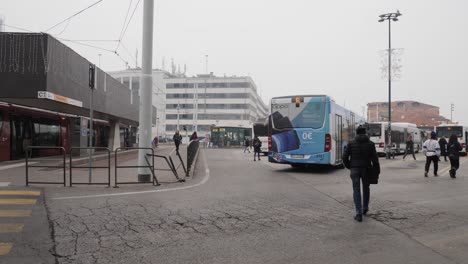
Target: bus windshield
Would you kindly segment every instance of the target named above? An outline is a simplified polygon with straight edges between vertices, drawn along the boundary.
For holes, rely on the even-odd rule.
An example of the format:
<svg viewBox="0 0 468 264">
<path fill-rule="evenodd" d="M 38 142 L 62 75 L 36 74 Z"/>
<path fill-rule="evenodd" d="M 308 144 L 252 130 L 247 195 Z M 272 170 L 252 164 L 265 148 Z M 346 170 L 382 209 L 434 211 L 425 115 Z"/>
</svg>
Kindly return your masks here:
<svg viewBox="0 0 468 264">
<path fill-rule="evenodd" d="M 369 124 L 368 132 L 369 136 L 374 137 L 380 137 L 382 133 L 382 125 L 380 124 Z"/>
<path fill-rule="evenodd" d="M 318 129 L 322 127 L 324 123 L 325 116 L 326 102 L 319 99 L 323 99 L 320 97 L 311 97 L 309 102 L 301 102 L 298 106 L 290 100 L 286 103 L 272 103 L 272 113 L 273 127 L 277 129 L 308 128 Z"/>
<path fill-rule="evenodd" d="M 266 124 L 258 124 L 258 123 L 253 125 L 254 135 L 260 137 L 264 137 L 268 136 L 268 128 Z"/>
<path fill-rule="evenodd" d="M 448 138 L 453 134 L 454 134 L 458 137 L 462 137 L 463 135 L 463 130 L 461 126 L 453 126 L 449 127 L 436 127 L 437 137 L 443 137 Z"/>
</svg>

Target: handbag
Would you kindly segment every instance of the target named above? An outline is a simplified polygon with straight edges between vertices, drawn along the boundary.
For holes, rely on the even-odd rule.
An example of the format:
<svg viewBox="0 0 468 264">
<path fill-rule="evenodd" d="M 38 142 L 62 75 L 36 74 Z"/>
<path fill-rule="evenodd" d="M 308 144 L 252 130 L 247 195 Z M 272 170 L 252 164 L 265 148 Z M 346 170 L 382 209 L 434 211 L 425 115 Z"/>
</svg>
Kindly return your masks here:
<svg viewBox="0 0 468 264">
<path fill-rule="evenodd" d="M 369 167 L 367 170 L 367 175 L 366 173 L 367 181 L 370 184 L 378 184 L 379 177 L 379 173 L 377 171 L 374 167 Z"/>
</svg>

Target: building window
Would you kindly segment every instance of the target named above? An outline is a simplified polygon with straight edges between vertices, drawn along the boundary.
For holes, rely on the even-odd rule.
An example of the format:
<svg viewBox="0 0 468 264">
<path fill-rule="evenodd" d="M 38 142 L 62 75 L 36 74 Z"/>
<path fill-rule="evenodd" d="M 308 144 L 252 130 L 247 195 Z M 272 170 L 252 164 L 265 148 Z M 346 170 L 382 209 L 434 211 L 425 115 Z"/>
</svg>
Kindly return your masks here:
<svg viewBox="0 0 468 264">
<path fill-rule="evenodd" d="M 177 93 L 175 94 L 166 94 L 166 99 L 185 98 L 194 98 L 194 94 L 181 94 Z"/>
<path fill-rule="evenodd" d="M 122 78 L 123 80 L 123 85 L 127 87 L 128 88 L 130 88 L 130 84 L 129 79 L 128 77 L 124 77 Z"/>
<path fill-rule="evenodd" d="M 193 114 L 179 114 L 179 119 L 193 119 Z M 167 114 L 166 117 L 167 120 L 176 120 L 178 115 L 176 114 Z"/>
<path fill-rule="evenodd" d="M 167 83 L 166 86 L 167 89 L 172 89 L 189 88 L 194 88 L 194 84 L 192 83 Z"/>
</svg>

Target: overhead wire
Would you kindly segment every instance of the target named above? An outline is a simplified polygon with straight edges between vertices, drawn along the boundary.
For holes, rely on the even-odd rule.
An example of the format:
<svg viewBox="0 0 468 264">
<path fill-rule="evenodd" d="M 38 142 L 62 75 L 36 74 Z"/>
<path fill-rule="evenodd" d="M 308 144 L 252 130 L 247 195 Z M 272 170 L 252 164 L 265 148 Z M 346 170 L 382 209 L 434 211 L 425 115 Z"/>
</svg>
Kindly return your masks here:
<svg viewBox="0 0 468 264">
<path fill-rule="evenodd" d="M 122 28 L 119 35 L 119 39 L 121 39 L 122 34 L 126 24 L 127 20 L 131 7 L 131 6 L 133 2 L 133 0 L 132 0 L 129 2 L 129 6 L 128 6 L 124 21 L 122 27 Z"/>
<path fill-rule="evenodd" d="M 45 30 L 44 32 L 47 32 L 61 24 L 71 19 L 87 10 L 98 4 L 104 0 L 98 0 L 98 1 L 83 9 L 74 14 L 67 18 L 57 23 L 51 27 Z"/>
<path fill-rule="evenodd" d="M 137 4 L 136 4 L 134 9 L 133 10 L 132 15 L 131 15 L 123 32 L 119 38 L 119 41 L 115 50 L 116 51 L 117 51 L 120 45 L 122 40 L 124 37 L 129 25 L 131 22 L 136 10 L 138 6 L 141 1 L 142 0 L 138 0 Z"/>
<path fill-rule="evenodd" d="M 28 32 L 33 32 L 33 31 L 19 27 L 9 25 L 5 24 L 3 24 L 4 26 L 19 30 L 20 30 Z"/>
</svg>

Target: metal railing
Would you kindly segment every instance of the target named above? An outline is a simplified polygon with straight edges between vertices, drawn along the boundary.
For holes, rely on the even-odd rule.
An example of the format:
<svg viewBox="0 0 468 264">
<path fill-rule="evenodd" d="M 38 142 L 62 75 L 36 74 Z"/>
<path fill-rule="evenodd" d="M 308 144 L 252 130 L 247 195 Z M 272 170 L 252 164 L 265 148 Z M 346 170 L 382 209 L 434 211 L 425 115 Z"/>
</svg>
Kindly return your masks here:
<svg viewBox="0 0 468 264">
<path fill-rule="evenodd" d="M 179 169 L 175 167 L 172 159 L 169 155 L 168 157 L 161 155 L 153 154 L 148 154 L 145 156 L 153 156 L 153 160 L 155 158 L 159 158 L 164 160 L 168 166 L 170 168 L 168 169 L 156 169 L 156 167 L 154 167 L 154 171 L 171 171 L 179 182 L 185 182 L 185 179 L 180 178 L 177 172 L 177 169 Z"/>
<path fill-rule="evenodd" d="M 25 160 L 26 164 L 26 186 L 29 186 L 29 184 L 62 184 L 66 187 L 66 153 L 65 148 L 61 147 L 49 146 L 28 146 L 26 149 L 26 156 Z M 61 150 L 61 155 L 63 159 L 63 163 L 61 166 L 55 165 L 30 165 L 29 162 L 29 154 L 33 152 L 31 151 L 34 149 L 46 149 L 44 150 L 50 149 Z M 54 168 L 63 169 L 63 182 L 53 182 L 29 181 L 29 168 Z M 47 159 L 43 159 L 43 161 L 53 161 L 55 160 Z"/>
<path fill-rule="evenodd" d="M 115 157 L 115 183 L 114 187 L 118 189 L 118 184 L 141 184 L 152 183 L 154 187 L 160 185 L 154 173 L 154 149 L 150 148 L 128 147 L 122 147 L 116 149 L 114 159 Z M 149 161 L 146 156 L 144 157 L 147 164 L 146 166 L 132 165 L 119 166 L 118 163 L 118 152 L 121 150 L 147 150 L 151 152 L 152 160 L 152 162 Z M 151 178 L 154 180 L 147 182 L 142 182 L 138 181 L 130 182 L 119 182 L 118 179 L 118 169 L 121 168 L 148 168 L 151 172 L 153 177 Z"/>
<path fill-rule="evenodd" d="M 72 147 L 70 151 L 69 158 L 69 168 L 70 188 L 71 186 L 72 188 L 73 184 L 78 185 L 106 185 L 111 186 L 111 152 L 108 148 L 104 147 Z M 73 163 L 73 150 L 98 150 L 107 151 L 107 157 L 108 163 L 107 161 L 107 166 L 74 166 Z M 81 182 L 77 182 L 73 183 L 73 169 L 75 168 L 88 169 L 90 170 L 95 169 L 107 169 L 108 171 L 108 181 L 106 182 L 92 182 L 91 173 L 90 175 L 89 182 L 87 183 Z"/>
<path fill-rule="evenodd" d="M 187 169 L 185 170 L 187 178 L 188 176 L 189 178 L 190 169 L 191 169 L 197 155 L 199 148 L 199 141 L 197 140 L 193 140 L 192 142 L 191 140 L 187 148 Z M 180 156 L 179 154 L 179 158 L 181 158 Z"/>
</svg>

